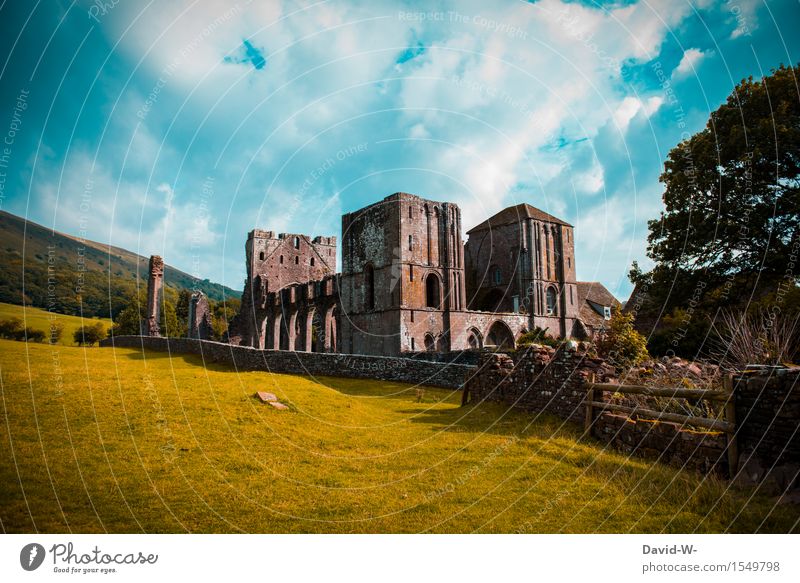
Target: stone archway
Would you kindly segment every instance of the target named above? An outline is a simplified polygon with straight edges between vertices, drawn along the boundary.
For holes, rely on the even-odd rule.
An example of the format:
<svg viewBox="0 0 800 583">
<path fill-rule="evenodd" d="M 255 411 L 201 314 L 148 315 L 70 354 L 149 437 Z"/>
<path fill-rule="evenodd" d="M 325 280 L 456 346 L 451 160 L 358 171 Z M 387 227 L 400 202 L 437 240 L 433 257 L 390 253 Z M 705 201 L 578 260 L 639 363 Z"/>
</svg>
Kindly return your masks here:
<svg viewBox="0 0 800 583">
<path fill-rule="evenodd" d="M 476 328 L 472 327 L 467 330 L 467 344 L 470 349 L 475 350 L 483 348 L 483 338 L 480 332 Z"/>
<path fill-rule="evenodd" d="M 485 337 L 487 345 L 510 349 L 515 349 L 515 342 L 513 333 L 507 324 L 501 320 L 496 320 L 489 328 Z"/>
<path fill-rule="evenodd" d="M 324 323 L 324 352 L 338 352 L 338 340 L 337 338 L 338 330 L 336 315 L 336 305 L 332 306 L 326 311 Z"/>
<path fill-rule="evenodd" d="M 424 337 L 424 344 L 426 352 L 432 352 L 436 351 L 436 343 L 434 338 L 432 334 L 426 333 Z"/>
<path fill-rule="evenodd" d="M 271 349 L 275 350 L 279 350 L 281 347 L 280 341 L 282 332 L 282 314 L 279 312 L 275 313 L 272 319 L 272 324 L 270 327 L 271 333 L 269 345 Z"/>
<path fill-rule="evenodd" d="M 301 350 L 305 352 L 313 352 L 313 340 L 314 334 L 313 323 L 316 310 L 313 308 L 309 308 L 304 315 L 301 331 L 301 341 L 302 343 Z"/>
</svg>

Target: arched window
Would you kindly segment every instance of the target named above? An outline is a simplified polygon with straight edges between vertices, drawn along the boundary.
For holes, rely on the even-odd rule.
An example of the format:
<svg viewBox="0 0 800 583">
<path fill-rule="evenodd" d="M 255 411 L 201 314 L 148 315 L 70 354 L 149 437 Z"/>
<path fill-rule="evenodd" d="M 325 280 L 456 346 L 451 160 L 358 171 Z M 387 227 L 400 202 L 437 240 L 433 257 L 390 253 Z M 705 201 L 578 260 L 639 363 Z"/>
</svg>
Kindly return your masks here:
<svg viewBox="0 0 800 583">
<path fill-rule="evenodd" d="M 548 315 L 555 315 L 557 312 L 557 300 L 556 291 L 554 287 L 548 287 L 546 293 L 546 299 L 547 311 Z"/>
<path fill-rule="evenodd" d="M 259 258 L 262 262 L 265 258 L 265 254 L 264 251 L 261 251 L 259 255 Z"/>
<path fill-rule="evenodd" d="M 427 275 L 425 280 L 426 288 L 426 306 L 430 308 L 440 308 L 441 301 L 440 286 L 438 277 L 435 274 L 431 273 Z"/>
<path fill-rule="evenodd" d="M 497 285 L 501 285 L 503 280 L 502 277 L 502 273 L 501 269 L 497 266 L 493 266 L 491 269 L 491 284 L 496 286 Z"/>
<path fill-rule="evenodd" d="M 295 263 L 296 265 L 299 264 L 299 256 L 295 256 Z"/>
<path fill-rule="evenodd" d="M 279 258 L 279 263 L 282 264 L 284 263 L 284 257 L 281 255 Z"/>
<path fill-rule="evenodd" d="M 409 206 L 408 211 L 408 218 L 411 219 L 413 218 L 413 207 Z"/>
<path fill-rule="evenodd" d="M 312 257 L 310 260 L 310 265 L 313 267 L 315 264 L 315 258 Z"/>
<path fill-rule="evenodd" d="M 298 237 L 294 237 L 294 247 L 295 249 L 299 249 L 300 247 L 300 238 Z"/>
<path fill-rule="evenodd" d="M 436 350 L 435 341 L 432 335 L 429 333 L 424 336 L 425 351 L 432 352 Z"/>
<path fill-rule="evenodd" d="M 374 269 L 372 265 L 367 265 L 365 269 L 365 306 L 367 310 L 374 310 L 375 306 L 375 296 L 374 273 Z"/>
</svg>

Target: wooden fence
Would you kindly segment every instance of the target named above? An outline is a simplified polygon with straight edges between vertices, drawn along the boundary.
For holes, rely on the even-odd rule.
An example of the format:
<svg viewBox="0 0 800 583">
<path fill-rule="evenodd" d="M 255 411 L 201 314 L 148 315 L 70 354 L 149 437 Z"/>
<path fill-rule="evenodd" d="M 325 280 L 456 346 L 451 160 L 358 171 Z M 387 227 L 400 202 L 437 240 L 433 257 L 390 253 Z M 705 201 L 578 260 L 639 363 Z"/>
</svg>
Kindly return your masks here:
<svg viewBox="0 0 800 583">
<path fill-rule="evenodd" d="M 732 375 L 725 378 L 723 391 L 699 389 L 650 387 L 641 385 L 622 385 L 606 383 L 596 383 L 593 378 L 583 386 L 588 390 L 585 399 L 585 431 L 590 433 L 595 410 L 603 411 L 620 412 L 648 419 L 662 420 L 681 424 L 694 426 L 725 433 L 727 444 L 727 460 L 730 475 L 735 475 L 738 465 L 738 449 L 736 439 L 735 403 L 733 389 L 733 379 Z M 706 417 L 698 417 L 623 405 L 602 400 L 602 394 L 607 391 L 614 393 L 642 395 L 646 396 L 713 401 L 724 404 L 724 419 L 713 419 Z M 594 399 L 599 396 L 599 400 Z"/>
</svg>

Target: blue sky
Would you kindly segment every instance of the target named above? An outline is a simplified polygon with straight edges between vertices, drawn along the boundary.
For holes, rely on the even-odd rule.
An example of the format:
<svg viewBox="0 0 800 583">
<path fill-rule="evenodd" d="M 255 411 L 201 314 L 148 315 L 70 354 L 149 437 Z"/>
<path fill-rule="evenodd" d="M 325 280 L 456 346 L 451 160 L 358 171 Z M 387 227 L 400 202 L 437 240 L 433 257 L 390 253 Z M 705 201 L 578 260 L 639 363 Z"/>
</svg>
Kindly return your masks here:
<svg viewBox="0 0 800 583">
<path fill-rule="evenodd" d="M 800 6 L 795 0 L 572 2 L 440 2 L 434 10 L 421 2 L 177 2 L 26 2 L 19 0 L 1 4 L 0 130 L 6 139 L 0 166 L 0 208 L 57 229 L 147 254 L 162 254 L 167 262 L 190 273 L 241 289 L 244 276 L 244 239 L 251 228 L 339 236 L 340 216 L 399 190 L 460 204 L 465 230 L 508 205 L 527 202 L 576 225 L 578 279 L 601 281 L 622 300 L 631 292 L 626 275 L 633 259 L 646 266 L 647 220 L 659 216 L 662 188 L 658 180 L 665 154 L 684 137 L 700 129 L 741 78 L 766 74 L 773 66 L 798 62 Z"/>
</svg>

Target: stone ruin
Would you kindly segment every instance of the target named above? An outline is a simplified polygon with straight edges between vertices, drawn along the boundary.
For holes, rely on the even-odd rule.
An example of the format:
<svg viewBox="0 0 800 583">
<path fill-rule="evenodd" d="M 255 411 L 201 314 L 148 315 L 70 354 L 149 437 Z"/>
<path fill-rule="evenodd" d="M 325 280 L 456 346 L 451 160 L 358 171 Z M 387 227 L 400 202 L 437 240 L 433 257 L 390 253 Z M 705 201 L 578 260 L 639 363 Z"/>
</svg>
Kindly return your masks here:
<svg viewBox="0 0 800 583">
<path fill-rule="evenodd" d="M 189 338 L 205 340 L 210 339 L 213 331 L 208 300 L 205 294 L 201 291 L 197 291 L 192 294 L 189 304 L 188 333 Z"/>
<path fill-rule="evenodd" d="M 163 289 L 163 282 L 164 264 L 163 259 L 159 256 L 155 255 L 150 257 L 149 266 L 148 292 L 147 299 L 147 319 L 145 325 L 145 331 L 147 336 L 159 337 L 161 335 L 159 323 Z"/>
</svg>

